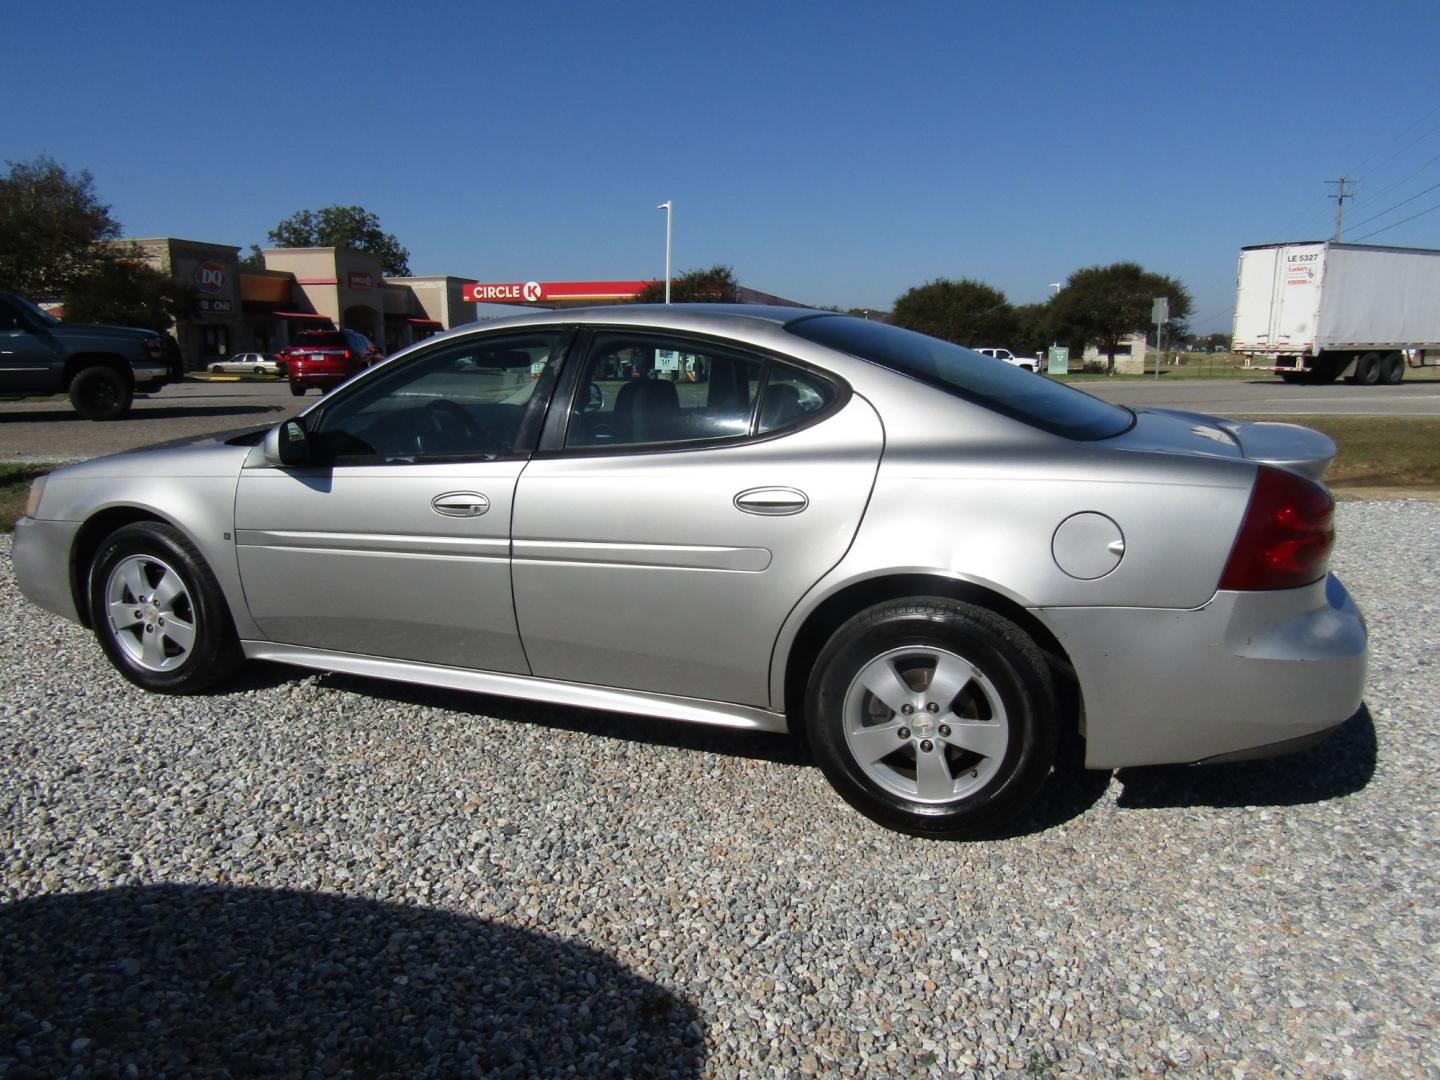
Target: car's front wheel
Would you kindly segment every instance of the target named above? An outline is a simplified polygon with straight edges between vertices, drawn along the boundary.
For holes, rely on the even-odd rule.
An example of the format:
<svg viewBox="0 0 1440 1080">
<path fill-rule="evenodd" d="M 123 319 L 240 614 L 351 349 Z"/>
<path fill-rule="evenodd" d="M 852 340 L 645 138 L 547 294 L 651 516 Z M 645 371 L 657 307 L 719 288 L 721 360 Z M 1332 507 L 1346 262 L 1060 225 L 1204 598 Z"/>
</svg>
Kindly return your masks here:
<svg viewBox="0 0 1440 1080">
<path fill-rule="evenodd" d="M 120 418 L 129 410 L 133 397 L 133 387 L 131 379 L 114 368 L 103 366 L 92 366 L 77 372 L 71 383 L 69 393 L 72 404 L 78 414 L 85 418 L 93 420 L 108 420 Z"/>
<path fill-rule="evenodd" d="M 115 667 L 129 680 L 149 690 L 171 693 L 195 693 L 231 677 L 244 660 L 225 600 L 214 575 L 188 539 L 175 528 L 161 522 L 140 522 L 120 528 L 101 543 L 88 575 L 91 619 L 101 646 Z"/>
<path fill-rule="evenodd" d="M 1056 697 L 1045 659 L 1031 638 L 1012 622 L 984 608 L 943 598 L 919 597 L 884 603 L 860 613 L 841 626 L 820 653 L 807 693 L 807 732 L 812 750 L 829 781 L 851 805 L 882 825 L 917 835 L 951 839 L 980 836 L 1006 823 L 1033 797 L 1052 767 L 1058 736 Z"/>
</svg>

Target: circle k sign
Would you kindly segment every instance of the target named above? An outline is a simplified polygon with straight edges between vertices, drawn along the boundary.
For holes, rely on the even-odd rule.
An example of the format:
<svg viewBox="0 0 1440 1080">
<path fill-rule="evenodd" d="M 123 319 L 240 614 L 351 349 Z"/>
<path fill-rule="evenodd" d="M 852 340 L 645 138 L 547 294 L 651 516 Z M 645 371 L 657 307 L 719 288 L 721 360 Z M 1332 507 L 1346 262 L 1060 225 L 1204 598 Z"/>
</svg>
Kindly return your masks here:
<svg viewBox="0 0 1440 1080">
<path fill-rule="evenodd" d="M 542 288 L 539 282 L 533 281 L 529 281 L 524 284 L 522 294 L 525 301 L 532 302 L 538 302 L 542 297 Z"/>
</svg>

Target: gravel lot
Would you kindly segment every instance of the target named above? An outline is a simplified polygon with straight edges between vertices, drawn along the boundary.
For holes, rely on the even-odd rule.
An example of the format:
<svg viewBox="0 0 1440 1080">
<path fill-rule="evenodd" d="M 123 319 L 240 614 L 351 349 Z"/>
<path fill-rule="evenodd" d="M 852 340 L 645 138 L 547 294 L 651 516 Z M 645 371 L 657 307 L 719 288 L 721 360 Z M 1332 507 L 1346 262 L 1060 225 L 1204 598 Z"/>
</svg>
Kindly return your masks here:
<svg viewBox="0 0 1440 1080">
<path fill-rule="evenodd" d="M 1411 502 L 1341 504 L 1338 566 L 1371 620 L 1374 653 L 1366 709 L 1322 747 L 1274 763 L 1068 775 L 1011 837 L 959 846 L 888 834 L 844 807 L 793 743 L 258 666 L 227 691 L 195 700 L 146 696 L 114 675 L 87 634 L 22 602 L 7 568 L 0 577 L 0 898 L 0 1076 L 211 1074 L 639 1075 L 1440 1076 L 1437 760 L 1440 749 L 1440 506 Z"/>
</svg>

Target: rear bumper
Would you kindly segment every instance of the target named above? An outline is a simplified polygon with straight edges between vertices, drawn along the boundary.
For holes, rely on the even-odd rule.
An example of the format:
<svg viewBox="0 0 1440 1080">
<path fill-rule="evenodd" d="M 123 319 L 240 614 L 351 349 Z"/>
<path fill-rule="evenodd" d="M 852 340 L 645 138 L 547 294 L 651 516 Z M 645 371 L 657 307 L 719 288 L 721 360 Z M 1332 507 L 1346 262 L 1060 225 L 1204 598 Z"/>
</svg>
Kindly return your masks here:
<svg viewBox="0 0 1440 1080">
<path fill-rule="evenodd" d="M 1276 592 L 1221 592 L 1197 610 L 1058 608 L 1041 612 L 1066 645 L 1079 680 L 1085 705 L 1086 765 L 1095 768 L 1194 762 L 1287 752 L 1345 722 L 1360 706 L 1367 666 L 1368 638 L 1365 620 L 1339 580 L 1332 575 L 1303 588 Z"/>
<path fill-rule="evenodd" d="M 21 591 L 28 599 L 40 606 L 75 622 L 82 622 L 72 590 L 70 555 L 74 540 L 81 523 L 66 521 L 41 521 L 22 516 L 14 525 L 12 557 L 16 578 Z"/>
<path fill-rule="evenodd" d="M 361 369 L 347 370 L 298 370 L 291 368 L 287 375 L 288 379 L 291 383 L 308 387 L 325 388 L 337 386 L 353 377 Z"/>
</svg>

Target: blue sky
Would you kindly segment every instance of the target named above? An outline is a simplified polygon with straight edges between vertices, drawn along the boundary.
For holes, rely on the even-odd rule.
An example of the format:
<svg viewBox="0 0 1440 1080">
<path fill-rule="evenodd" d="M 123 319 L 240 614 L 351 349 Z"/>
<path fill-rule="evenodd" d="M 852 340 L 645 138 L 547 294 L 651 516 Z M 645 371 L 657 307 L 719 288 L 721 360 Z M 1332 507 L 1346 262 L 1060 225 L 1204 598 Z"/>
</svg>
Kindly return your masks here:
<svg viewBox="0 0 1440 1080">
<path fill-rule="evenodd" d="M 1325 181 L 1344 175 L 1361 179 L 1346 220 L 1358 223 L 1440 183 L 1440 3 L 1424 2 L 1269 4 L 1062 3 L 590 4 L 263 3 L 221 4 L 7 3 L 5 105 L 0 121 L 0 157 L 14 162 L 46 152 L 72 170 L 87 169 L 128 236 L 168 235 L 249 246 L 295 209 L 363 204 L 409 249 L 415 274 L 454 273 L 484 281 L 630 279 L 663 274 L 665 199 L 673 199 L 675 270 L 728 263 L 745 284 L 806 302 L 887 308 L 904 289 L 937 277 L 977 277 L 1028 303 L 1079 267 L 1127 259 L 1182 279 L 1196 297 L 1194 329 L 1228 331 L 1240 245 L 1330 236 L 1335 206 Z M 1375 242 L 1440 248 L 1440 209 L 1372 237 Z M 1347 233 L 1350 240 L 1440 204 L 1440 186 Z"/>
</svg>

